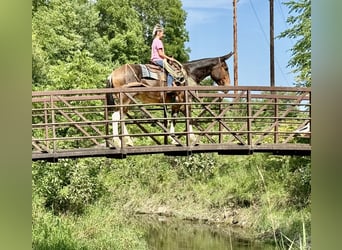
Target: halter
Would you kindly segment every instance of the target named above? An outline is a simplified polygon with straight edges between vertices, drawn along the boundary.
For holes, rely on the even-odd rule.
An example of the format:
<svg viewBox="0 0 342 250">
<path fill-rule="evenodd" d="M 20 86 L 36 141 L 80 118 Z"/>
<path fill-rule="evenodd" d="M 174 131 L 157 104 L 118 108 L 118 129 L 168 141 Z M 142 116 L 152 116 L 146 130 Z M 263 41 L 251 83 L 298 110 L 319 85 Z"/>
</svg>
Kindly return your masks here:
<svg viewBox="0 0 342 250">
<path fill-rule="evenodd" d="M 215 68 L 222 67 L 222 62 L 220 57 L 218 57 L 218 64 L 212 67 L 212 69 L 211 74 Z M 221 71 L 220 73 L 220 78 L 221 76 Z"/>
</svg>

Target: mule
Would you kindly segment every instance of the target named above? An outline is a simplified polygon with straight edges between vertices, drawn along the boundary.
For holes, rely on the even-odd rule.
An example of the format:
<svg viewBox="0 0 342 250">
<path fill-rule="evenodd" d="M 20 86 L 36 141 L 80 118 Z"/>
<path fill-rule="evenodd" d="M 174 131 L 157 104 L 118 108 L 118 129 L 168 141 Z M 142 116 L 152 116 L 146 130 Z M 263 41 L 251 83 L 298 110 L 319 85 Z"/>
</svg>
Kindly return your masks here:
<svg viewBox="0 0 342 250">
<path fill-rule="evenodd" d="M 107 88 L 152 87 L 167 86 L 166 81 L 166 72 L 159 66 L 148 64 L 144 65 L 140 64 L 125 64 L 114 70 L 109 76 L 107 80 Z M 225 61 L 233 55 L 231 51 L 229 54 L 220 57 L 208 58 L 190 61 L 182 64 L 184 73 L 184 80 L 182 85 L 190 85 L 199 84 L 205 78 L 209 76 L 220 86 L 230 86 L 230 79 L 228 67 Z M 153 91 L 142 91 L 140 92 L 130 93 L 130 96 L 143 103 L 168 103 L 173 102 L 171 113 L 172 117 L 176 117 L 179 111 L 185 112 L 181 108 L 182 105 L 177 105 L 178 102 L 181 103 L 185 101 L 185 96 L 181 93 L 173 92 L 169 93 L 164 91 L 159 92 Z M 119 121 L 125 118 L 120 116 L 119 108 L 109 109 L 109 111 L 113 111 L 112 118 L 112 129 L 114 144 L 115 147 L 121 147 L 121 142 L 118 136 L 118 131 Z M 119 98 L 114 94 L 106 93 L 107 105 L 115 105 L 114 97 Z M 122 104 L 127 105 L 133 100 L 126 95 L 122 96 Z M 126 145 L 133 146 L 132 139 L 129 136 L 125 137 Z M 189 129 L 191 141 L 195 141 L 194 135 L 192 131 L 191 119 Z M 175 123 L 172 122 L 169 130 L 170 134 L 174 133 Z M 123 122 L 122 131 L 123 134 L 129 134 L 125 125 Z M 125 106 L 123 110 L 123 115 L 126 116 L 129 107 Z M 176 144 L 176 141 L 171 137 L 172 144 Z M 172 92 L 172 87 L 169 88 Z"/>
</svg>

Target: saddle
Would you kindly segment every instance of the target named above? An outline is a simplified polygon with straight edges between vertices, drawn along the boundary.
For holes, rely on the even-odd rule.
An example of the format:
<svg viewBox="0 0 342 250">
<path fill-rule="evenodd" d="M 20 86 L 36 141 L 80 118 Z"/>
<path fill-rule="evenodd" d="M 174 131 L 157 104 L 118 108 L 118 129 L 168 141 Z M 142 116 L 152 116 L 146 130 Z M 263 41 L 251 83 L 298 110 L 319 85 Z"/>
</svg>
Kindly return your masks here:
<svg viewBox="0 0 342 250">
<path fill-rule="evenodd" d="M 146 79 L 163 80 L 163 81 L 166 79 L 164 75 L 166 74 L 163 71 L 162 67 L 159 66 L 154 64 L 140 64 L 142 74 L 142 78 Z"/>
<path fill-rule="evenodd" d="M 171 74 L 173 77 L 175 82 L 178 86 L 180 85 L 184 85 L 185 83 L 185 79 L 186 73 L 181 64 L 177 61 L 178 65 L 173 65 L 169 64 L 165 59 L 164 62 L 164 68 L 158 65 L 153 63 L 152 61 L 148 64 L 139 64 L 141 68 L 142 75 L 143 81 L 149 85 L 152 85 L 151 79 L 154 83 L 156 81 L 153 80 L 159 80 L 159 86 L 164 86 L 166 85 L 167 73 Z"/>
</svg>

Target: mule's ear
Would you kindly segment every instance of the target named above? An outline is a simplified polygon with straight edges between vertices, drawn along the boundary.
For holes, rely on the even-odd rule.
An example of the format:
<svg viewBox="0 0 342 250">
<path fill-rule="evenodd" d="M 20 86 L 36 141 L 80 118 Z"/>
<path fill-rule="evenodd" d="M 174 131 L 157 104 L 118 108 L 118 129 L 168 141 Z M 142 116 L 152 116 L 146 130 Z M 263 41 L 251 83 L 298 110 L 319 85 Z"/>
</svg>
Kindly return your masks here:
<svg viewBox="0 0 342 250">
<path fill-rule="evenodd" d="M 226 60 L 232 56 L 233 54 L 233 52 L 230 52 L 230 53 L 221 57 L 222 60 Z"/>
</svg>

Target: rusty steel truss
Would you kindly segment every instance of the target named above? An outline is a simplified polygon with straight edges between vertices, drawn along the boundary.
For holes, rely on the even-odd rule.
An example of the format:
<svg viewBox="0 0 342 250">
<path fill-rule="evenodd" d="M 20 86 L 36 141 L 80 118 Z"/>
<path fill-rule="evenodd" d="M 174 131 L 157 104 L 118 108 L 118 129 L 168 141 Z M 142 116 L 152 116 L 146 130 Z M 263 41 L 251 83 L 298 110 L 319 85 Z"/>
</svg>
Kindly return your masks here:
<svg viewBox="0 0 342 250">
<path fill-rule="evenodd" d="M 71 90 L 32 92 L 32 160 L 41 160 L 56 161 L 60 158 L 95 157 L 105 157 L 124 158 L 128 155 L 162 153 L 169 155 L 189 155 L 193 153 L 208 152 L 216 152 L 220 154 L 251 154 L 255 152 L 269 152 L 274 154 L 305 155 L 311 155 L 311 88 L 275 87 L 236 87 L 202 86 L 190 87 L 174 87 L 174 90 L 184 92 L 186 102 L 180 103 L 185 111 L 176 117 L 170 117 L 171 106 L 176 103 L 158 103 L 144 104 L 135 99 L 132 93 L 139 91 L 155 91 L 164 92 L 168 88 L 161 87 L 145 88 Z M 114 146 L 111 125 L 111 114 L 107 111 L 108 106 L 105 97 L 105 93 L 118 93 L 115 106 L 122 114 L 127 105 L 120 104 L 122 96 L 128 96 L 131 100 L 128 113 L 125 119 L 117 120 L 121 126 L 124 122 L 128 130 L 129 135 L 134 142 L 134 146 L 126 146 L 122 131 L 117 135 L 122 141 L 121 146 Z M 176 121 L 176 130 L 171 134 L 168 129 L 168 124 L 172 121 Z M 176 141 L 176 145 L 170 143 L 170 136 Z M 189 131 L 189 125 L 193 123 L 193 132 Z M 191 133 L 195 135 L 195 141 L 190 140 Z"/>
</svg>

